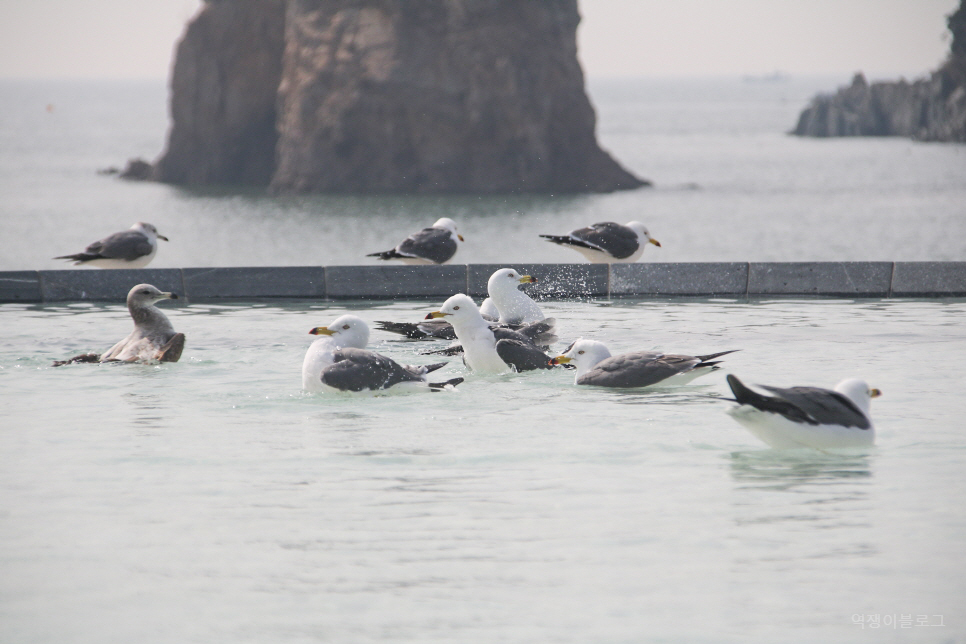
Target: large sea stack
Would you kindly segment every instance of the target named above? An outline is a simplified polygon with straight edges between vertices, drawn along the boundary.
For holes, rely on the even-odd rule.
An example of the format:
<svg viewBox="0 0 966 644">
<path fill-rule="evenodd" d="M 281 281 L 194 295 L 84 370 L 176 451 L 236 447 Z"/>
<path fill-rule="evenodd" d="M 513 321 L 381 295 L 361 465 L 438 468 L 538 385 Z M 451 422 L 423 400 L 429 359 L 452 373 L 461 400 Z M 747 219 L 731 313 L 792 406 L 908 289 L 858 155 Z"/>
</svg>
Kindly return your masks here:
<svg viewBox="0 0 966 644">
<path fill-rule="evenodd" d="M 962 0 L 959 8 L 948 17 L 948 26 L 952 34 L 950 55 L 944 64 L 927 78 L 910 83 L 905 81 L 868 83 L 862 74 L 856 74 L 850 86 L 839 89 L 835 95 L 819 95 L 801 114 L 793 134 L 817 137 L 861 136 L 902 136 L 928 141 L 966 142 L 966 0 Z"/>
<path fill-rule="evenodd" d="M 153 178 L 169 183 L 267 185 L 277 191 L 383 193 L 555 193 L 602 192 L 639 187 L 647 183 L 631 175 L 598 146 L 595 136 L 595 114 L 584 89 L 584 77 L 576 57 L 576 30 L 579 20 L 577 0 L 210 0 L 189 25 L 177 51 L 171 82 L 171 127 L 167 149 L 154 166 Z"/>
</svg>

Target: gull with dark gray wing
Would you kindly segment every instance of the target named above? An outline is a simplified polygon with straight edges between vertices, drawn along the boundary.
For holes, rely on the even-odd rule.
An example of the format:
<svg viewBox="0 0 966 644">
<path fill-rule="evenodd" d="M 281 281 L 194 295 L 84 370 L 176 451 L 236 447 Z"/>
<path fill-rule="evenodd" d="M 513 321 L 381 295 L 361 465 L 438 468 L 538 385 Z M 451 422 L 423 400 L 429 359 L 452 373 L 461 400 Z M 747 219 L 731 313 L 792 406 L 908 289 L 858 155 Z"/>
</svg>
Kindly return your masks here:
<svg viewBox="0 0 966 644">
<path fill-rule="evenodd" d="M 623 225 L 613 222 L 600 222 L 587 227 L 574 230 L 566 235 L 551 235 L 543 234 L 539 236 L 557 244 L 571 248 L 581 253 L 592 263 L 633 263 L 639 259 L 648 243 L 660 247 L 661 245 L 657 240 L 651 237 L 646 227 L 641 222 L 633 221 Z"/>
<path fill-rule="evenodd" d="M 425 391 L 439 391 L 463 382 L 463 378 L 454 378 L 447 381 L 433 383 L 429 383 L 425 374 L 445 365 L 431 365 L 421 373 L 416 373 L 412 367 L 401 365 L 386 356 L 368 350 L 348 347 L 334 351 L 332 364 L 322 370 L 320 380 L 323 388 L 337 391 L 358 393 L 362 392 L 379 393 L 394 388 L 393 393 Z"/>
<path fill-rule="evenodd" d="M 75 265 L 88 265 L 103 268 L 141 268 L 147 266 L 155 256 L 158 247 L 157 239 L 168 241 L 167 237 L 161 236 L 153 224 L 138 222 L 128 230 L 116 233 L 89 245 L 84 252 L 71 255 L 55 257 L 54 259 L 62 259 L 73 260 Z"/>
<path fill-rule="evenodd" d="M 612 356 L 606 345 L 598 341 L 578 339 L 562 354 L 553 359 L 554 364 L 564 364 L 573 363 L 576 367 L 575 384 L 619 388 L 637 388 L 660 384 L 667 386 L 688 384 L 694 379 L 718 369 L 719 361 L 713 360 L 737 350 L 732 350 L 699 356 L 681 355 L 650 351 L 628 353 Z"/>
<path fill-rule="evenodd" d="M 549 357 L 526 336 L 518 332 L 503 328 L 491 328 L 488 322 L 484 320 L 472 299 L 463 294 L 456 294 L 448 299 L 439 310 L 428 314 L 428 317 L 436 319 L 445 317 L 451 322 L 463 351 L 464 361 L 467 367 L 481 373 L 502 373 L 509 370 L 522 371 L 552 368 Z"/>
<path fill-rule="evenodd" d="M 391 250 L 369 254 L 368 257 L 376 257 L 382 260 L 390 260 L 397 259 L 406 264 L 444 264 L 451 260 L 464 240 L 457 230 L 455 222 L 448 218 L 440 218 L 431 226 L 410 235 Z"/>
<path fill-rule="evenodd" d="M 734 395 L 737 406 L 728 410 L 729 415 L 762 441 L 774 448 L 801 448 L 805 447 L 821 449 L 837 448 L 866 447 L 874 444 L 875 432 L 870 415 L 871 399 L 882 395 L 878 389 L 870 388 L 865 381 L 853 378 L 841 381 L 831 390 L 814 387 L 781 388 L 768 386 L 760 387 L 774 395 L 769 396 L 758 393 L 741 382 L 736 376 L 728 374 L 727 381 Z"/>
</svg>

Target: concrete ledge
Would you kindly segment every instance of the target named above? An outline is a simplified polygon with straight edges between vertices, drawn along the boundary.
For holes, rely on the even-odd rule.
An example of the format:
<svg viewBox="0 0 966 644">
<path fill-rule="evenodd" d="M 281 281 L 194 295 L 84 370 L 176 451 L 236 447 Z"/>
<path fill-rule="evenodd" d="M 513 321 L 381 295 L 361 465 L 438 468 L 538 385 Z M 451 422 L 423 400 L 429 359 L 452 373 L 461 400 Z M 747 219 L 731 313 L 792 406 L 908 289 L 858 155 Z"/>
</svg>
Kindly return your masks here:
<svg viewBox="0 0 966 644">
<path fill-rule="evenodd" d="M 535 299 L 543 299 L 565 297 L 573 297 L 608 296 L 608 264 L 481 264 L 467 266 L 467 295 L 484 298 L 487 294 L 487 282 L 492 273 L 503 268 L 512 268 L 524 275 L 528 274 L 539 280 L 534 284 L 522 286 L 522 290 Z"/>
<path fill-rule="evenodd" d="M 427 265 L 425 266 L 335 266 L 325 268 L 325 293 L 329 298 L 352 299 L 388 299 L 410 297 L 448 297 L 454 293 L 463 292 L 466 287 L 466 265 Z"/>
<path fill-rule="evenodd" d="M 664 296 L 715 296 L 934 297 L 966 297 L 966 261 L 952 262 L 643 263 L 629 264 L 512 264 L 413 266 L 253 267 L 162 269 L 82 269 L 0 272 L 0 302 L 124 301 L 131 287 L 144 282 L 192 299 L 231 298 L 395 299 L 404 298 L 432 298 L 441 300 L 461 291 L 475 297 L 486 296 L 486 282 L 493 272 L 506 266 L 536 277 L 539 283 L 523 288 L 535 298 Z"/>
<path fill-rule="evenodd" d="M 322 298 L 326 297 L 325 282 L 325 269 L 321 267 L 232 267 L 230 268 L 184 268 L 183 275 L 186 296 L 192 299 L 263 297 L 267 298 L 276 297 L 298 298 L 303 297 Z"/>
<path fill-rule="evenodd" d="M 132 269 L 98 270 L 76 269 L 78 270 L 51 270 L 39 271 L 41 280 L 43 301 L 48 302 L 73 301 L 125 301 L 127 294 L 133 286 L 143 283 L 151 284 L 163 291 L 172 291 L 184 297 L 185 292 L 181 269 Z"/>
<path fill-rule="evenodd" d="M 717 295 L 745 295 L 748 284 L 749 263 L 655 263 L 611 264 L 611 296 L 666 295 L 712 296 Z"/>
<path fill-rule="evenodd" d="M 795 262 L 791 263 L 749 263 L 747 295 L 808 295 L 886 297 L 890 292 L 893 262 Z"/>
<path fill-rule="evenodd" d="M 43 300 L 40 274 L 36 271 L 13 271 L 11 272 L 0 272 L 0 302 L 38 302 Z"/>
<path fill-rule="evenodd" d="M 966 296 L 966 262 L 896 262 L 892 284 L 892 295 L 901 297 L 908 296 L 916 297 L 929 296 Z"/>
</svg>

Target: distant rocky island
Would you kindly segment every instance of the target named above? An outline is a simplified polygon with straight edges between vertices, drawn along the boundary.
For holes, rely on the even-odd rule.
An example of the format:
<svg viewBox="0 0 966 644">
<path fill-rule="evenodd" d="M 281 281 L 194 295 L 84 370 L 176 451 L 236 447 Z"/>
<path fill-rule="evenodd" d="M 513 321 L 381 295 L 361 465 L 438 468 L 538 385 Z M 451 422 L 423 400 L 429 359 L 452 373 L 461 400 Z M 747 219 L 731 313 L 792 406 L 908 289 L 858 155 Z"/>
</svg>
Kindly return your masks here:
<svg viewBox="0 0 966 644">
<path fill-rule="evenodd" d="M 902 136 L 927 141 L 966 142 L 966 0 L 962 0 L 959 8 L 946 19 L 953 38 L 949 56 L 944 64 L 927 78 L 911 82 L 906 81 L 869 83 L 861 73 L 855 75 L 850 86 L 839 89 L 834 95 L 821 95 L 813 99 L 809 107 L 802 112 L 793 133 L 801 136 L 824 137 L 859 136 Z"/>
<path fill-rule="evenodd" d="M 171 80 L 171 126 L 166 150 L 154 164 L 136 166 L 139 177 L 176 184 L 258 185 L 284 192 L 393 193 L 554 193 L 606 192 L 648 185 L 623 168 L 597 144 L 595 112 L 585 92 L 583 74 L 576 56 L 577 0 L 419 0 L 209 0 L 189 25 L 177 49 Z"/>
</svg>

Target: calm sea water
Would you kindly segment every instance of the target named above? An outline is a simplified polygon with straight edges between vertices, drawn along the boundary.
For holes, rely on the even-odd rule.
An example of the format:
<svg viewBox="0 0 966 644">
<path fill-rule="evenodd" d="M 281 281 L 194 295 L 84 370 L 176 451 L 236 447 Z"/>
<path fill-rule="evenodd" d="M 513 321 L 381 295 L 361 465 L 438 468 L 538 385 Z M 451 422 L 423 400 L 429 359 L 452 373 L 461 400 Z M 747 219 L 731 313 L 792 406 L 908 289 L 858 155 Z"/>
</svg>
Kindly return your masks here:
<svg viewBox="0 0 966 644">
<path fill-rule="evenodd" d="M 129 331 L 130 319 L 121 305 L 0 306 L 0 642 L 166 642 L 896 642 L 966 642 L 966 504 L 963 383 L 966 379 L 966 299 L 951 300 L 767 301 L 699 300 L 544 303 L 560 323 L 562 341 L 582 335 L 607 341 L 615 351 L 652 348 L 688 353 L 742 349 L 726 358 L 726 368 L 683 388 L 624 392 L 574 386 L 570 371 L 477 377 L 455 363 L 438 373 L 468 377 L 458 392 L 360 399 L 300 392 L 300 367 L 311 329 L 349 310 L 369 320 L 418 320 L 436 302 L 194 304 L 166 309 L 189 343 L 179 364 L 49 367 L 53 359 L 106 348 Z M 725 371 L 763 384 L 832 386 L 842 377 L 861 376 L 885 392 L 873 405 L 878 447 L 851 455 L 770 451 L 727 416 Z M 373 331 L 372 347 L 402 361 L 430 361 L 415 352 L 427 346 Z M 860 629 L 852 615 L 877 616 L 879 629 Z"/>
<path fill-rule="evenodd" d="M 128 182 L 96 174 L 97 169 L 122 165 L 130 157 L 156 158 L 163 149 L 167 125 L 165 87 L 160 83 L 0 83 L 0 270 L 47 269 L 66 266 L 52 257 L 79 251 L 90 242 L 142 220 L 154 223 L 172 242 L 162 244 L 154 267 L 370 264 L 378 261 L 364 254 L 390 248 L 408 234 L 445 215 L 456 219 L 467 241 L 456 261 L 472 263 L 584 261 L 579 255 L 540 240 L 537 233 L 561 233 L 599 220 L 644 221 L 664 247 L 648 249 L 644 261 L 966 260 L 966 146 L 919 143 L 901 139 L 802 139 L 786 135 L 811 97 L 848 81 L 844 78 L 792 79 L 786 82 L 750 83 L 739 79 L 602 81 L 590 84 L 601 143 L 634 172 L 655 182 L 655 188 L 606 195 L 566 196 L 466 197 L 265 196 L 261 191 L 198 189 Z"/>
</svg>

